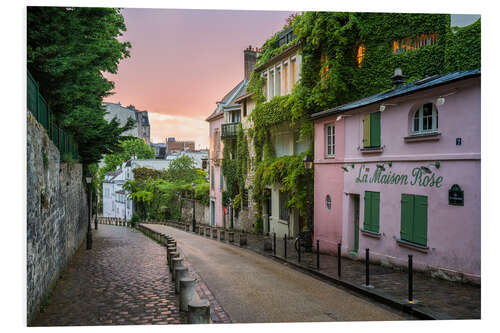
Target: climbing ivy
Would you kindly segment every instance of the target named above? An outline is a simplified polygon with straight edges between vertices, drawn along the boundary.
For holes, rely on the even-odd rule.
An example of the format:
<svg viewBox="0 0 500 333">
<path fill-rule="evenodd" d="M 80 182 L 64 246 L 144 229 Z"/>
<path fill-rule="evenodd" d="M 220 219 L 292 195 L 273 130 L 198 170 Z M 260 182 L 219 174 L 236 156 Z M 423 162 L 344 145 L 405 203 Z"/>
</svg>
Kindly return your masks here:
<svg viewBox="0 0 500 333">
<path fill-rule="evenodd" d="M 391 77 L 395 68 L 401 68 L 408 82 L 430 75 L 475 68 L 480 68 L 480 22 L 452 33 L 450 27 L 450 15 L 444 14 L 346 13 L 342 12 L 305 12 L 290 21 L 296 37 L 293 43 L 299 43 L 302 62 L 300 79 L 289 95 L 275 97 L 266 102 L 263 92 L 264 81 L 259 72 L 252 73 L 247 89 L 257 104 L 250 116 L 254 126 L 252 133 L 256 157 L 253 198 L 257 205 L 257 218 L 261 217 L 262 205 L 265 187 L 272 184 L 282 184 L 281 191 L 289 191 L 288 207 L 297 209 L 302 216 L 306 214 L 307 183 L 312 181 L 312 172 L 306 171 L 302 165 L 303 154 L 296 156 L 275 157 L 271 140 L 272 126 L 287 121 L 300 132 L 299 140 L 310 139 L 309 154 L 313 152 L 313 124 L 310 118 L 311 114 L 357 100 L 393 88 Z M 409 37 L 410 43 L 423 34 L 436 34 L 436 44 L 394 54 L 393 43 Z M 259 58 L 258 67 L 263 65 L 289 45 L 278 47 L 278 36 L 285 28 L 268 39 L 263 47 L 263 53 Z M 358 45 L 363 45 L 365 50 L 361 65 L 357 61 Z"/>
</svg>

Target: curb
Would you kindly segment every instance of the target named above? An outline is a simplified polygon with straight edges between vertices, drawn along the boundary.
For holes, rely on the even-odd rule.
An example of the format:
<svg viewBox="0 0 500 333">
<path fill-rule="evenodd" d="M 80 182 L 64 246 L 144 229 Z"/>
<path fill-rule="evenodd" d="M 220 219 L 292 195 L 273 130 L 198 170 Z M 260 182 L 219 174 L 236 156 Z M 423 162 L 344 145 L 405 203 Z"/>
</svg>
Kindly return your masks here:
<svg viewBox="0 0 500 333">
<path fill-rule="evenodd" d="M 298 270 L 305 271 L 315 276 L 319 277 L 335 284 L 356 292 L 374 300 L 396 309 L 415 316 L 424 320 L 437 320 L 452 319 L 434 315 L 427 312 L 427 311 L 417 308 L 419 305 L 412 305 L 405 302 L 387 296 L 379 292 L 353 284 L 343 280 L 334 278 L 330 276 L 320 272 L 298 264 L 287 260 L 282 257 L 274 255 L 271 255 L 272 258 L 282 263 L 287 264 Z"/>
</svg>

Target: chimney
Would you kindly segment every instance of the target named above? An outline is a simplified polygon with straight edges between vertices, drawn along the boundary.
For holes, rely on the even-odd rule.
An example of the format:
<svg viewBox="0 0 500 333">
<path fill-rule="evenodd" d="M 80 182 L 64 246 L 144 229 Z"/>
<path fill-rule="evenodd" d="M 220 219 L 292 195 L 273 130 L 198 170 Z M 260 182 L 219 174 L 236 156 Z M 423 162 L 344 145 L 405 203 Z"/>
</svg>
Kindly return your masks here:
<svg viewBox="0 0 500 333">
<path fill-rule="evenodd" d="M 401 68 L 396 68 L 394 72 L 394 74 L 392 78 L 393 82 L 393 85 L 397 86 L 395 87 L 396 89 L 400 87 L 403 83 L 404 85 L 404 76 L 403 76 Z"/>
<path fill-rule="evenodd" d="M 244 50 L 244 77 L 245 81 L 249 81 L 252 72 L 255 66 L 257 59 L 257 51 L 252 49 L 251 45 L 250 44 L 248 48 Z"/>
</svg>

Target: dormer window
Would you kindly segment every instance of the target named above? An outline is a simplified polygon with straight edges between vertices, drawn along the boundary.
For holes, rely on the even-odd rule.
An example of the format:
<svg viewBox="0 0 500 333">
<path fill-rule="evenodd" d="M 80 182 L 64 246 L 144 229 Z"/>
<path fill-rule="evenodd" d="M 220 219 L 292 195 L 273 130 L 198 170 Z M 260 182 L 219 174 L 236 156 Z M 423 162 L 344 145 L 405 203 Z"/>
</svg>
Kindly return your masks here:
<svg viewBox="0 0 500 333">
<path fill-rule="evenodd" d="M 411 130 L 412 134 L 421 134 L 433 132 L 436 132 L 438 128 L 438 113 L 436 108 L 433 103 L 426 103 L 417 109 L 413 115 L 412 120 L 412 128 Z"/>
</svg>

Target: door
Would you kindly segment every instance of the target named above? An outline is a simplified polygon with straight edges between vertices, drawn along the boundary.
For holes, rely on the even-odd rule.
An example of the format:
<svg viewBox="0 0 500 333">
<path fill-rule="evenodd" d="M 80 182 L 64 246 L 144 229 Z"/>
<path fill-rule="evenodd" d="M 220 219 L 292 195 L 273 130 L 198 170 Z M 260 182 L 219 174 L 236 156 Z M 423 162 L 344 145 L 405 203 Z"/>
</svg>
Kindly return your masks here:
<svg viewBox="0 0 500 333">
<path fill-rule="evenodd" d="M 353 213 L 354 220 L 353 218 L 354 228 L 354 246 L 353 251 L 357 253 L 358 253 L 359 247 L 359 209 L 360 199 L 359 195 L 354 195 L 353 197 L 354 215 Z"/>
</svg>

